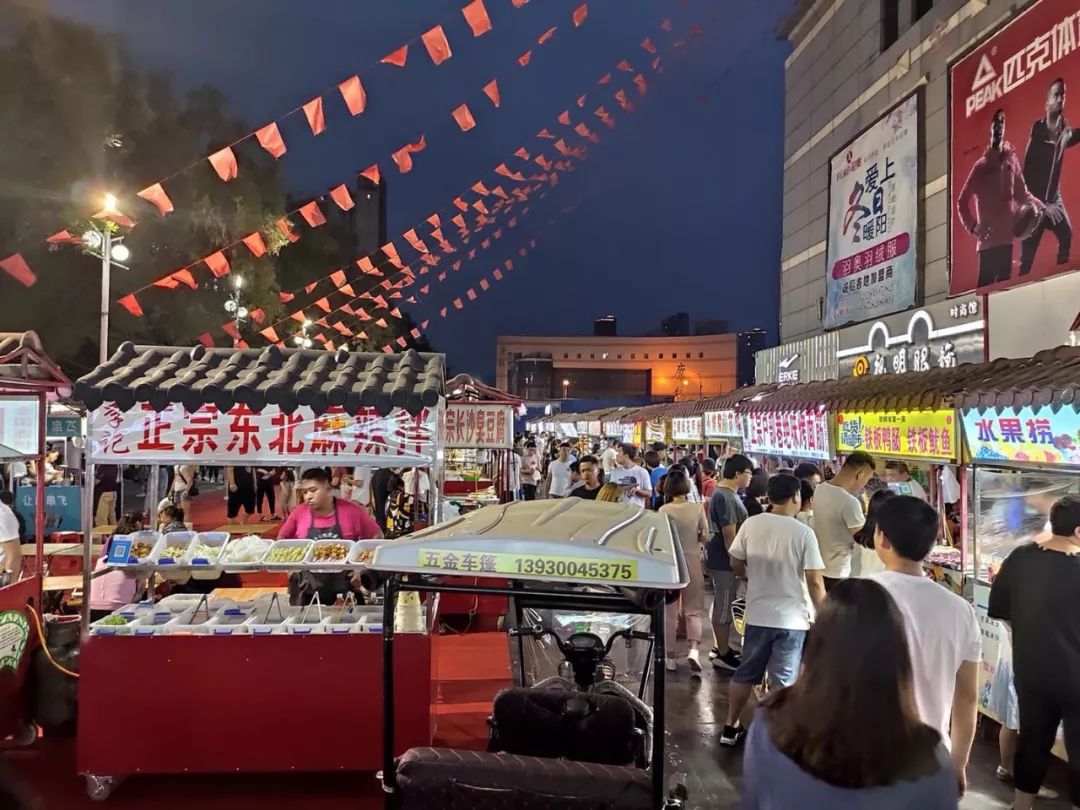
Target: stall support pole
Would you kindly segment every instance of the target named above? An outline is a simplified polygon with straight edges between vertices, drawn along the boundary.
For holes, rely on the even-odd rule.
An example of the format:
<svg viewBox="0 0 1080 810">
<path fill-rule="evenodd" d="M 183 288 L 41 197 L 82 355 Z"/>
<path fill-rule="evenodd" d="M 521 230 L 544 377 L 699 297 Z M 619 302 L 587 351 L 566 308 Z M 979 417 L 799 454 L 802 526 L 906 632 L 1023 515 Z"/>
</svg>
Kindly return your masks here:
<svg viewBox="0 0 1080 810">
<path fill-rule="evenodd" d="M 152 526 L 156 528 L 157 510 L 157 506 L 160 500 L 160 465 L 151 463 L 150 467 L 145 498 L 145 510 L 148 517 L 147 526 Z"/>
<path fill-rule="evenodd" d="M 394 759 L 394 729 L 395 719 L 394 694 L 394 619 L 397 590 L 396 578 L 391 575 L 384 584 L 383 625 L 383 702 L 384 706 L 383 719 L 383 765 L 382 784 L 389 805 L 397 789 L 396 774 L 396 765 Z"/>
<path fill-rule="evenodd" d="M 969 516 L 969 492 L 968 473 L 969 469 L 967 465 L 961 465 L 958 470 L 959 474 L 960 494 L 960 552 L 961 580 L 962 583 L 967 571 L 969 528 L 968 524 Z M 974 570 L 975 582 L 978 578 L 978 571 Z"/>
<path fill-rule="evenodd" d="M 660 605 L 653 611 L 652 618 L 654 639 L 653 656 L 654 669 L 653 704 L 654 726 L 652 760 L 651 766 L 652 772 L 653 806 L 658 808 L 663 807 L 666 799 L 666 786 L 664 776 L 664 761 L 666 726 L 666 690 L 665 686 L 666 626 L 666 604 L 662 599 Z"/>
<path fill-rule="evenodd" d="M 38 460 L 36 464 L 35 525 L 35 540 L 36 572 L 42 579 L 42 586 L 45 571 L 44 554 L 45 510 L 45 471 L 46 447 L 46 435 L 48 412 L 47 395 L 43 392 L 38 394 L 39 423 L 38 428 Z M 41 591 L 38 595 L 40 603 Z"/>
<path fill-rule="evenodd" d="M 85 476 L 82 494 L 83 561 L 83 594 L 81 612 L 81 630 L 84 640 L 88 633 L 90 614 L 90 594 L 93 565 L 92 560 L 93 530 L 94 526 L 93 503 L 93 485 L 96 465 L 88 460 L 85 466 Z M 117 509 L 122 510 L 122 504 L 117 504 Z"/>
</svg>

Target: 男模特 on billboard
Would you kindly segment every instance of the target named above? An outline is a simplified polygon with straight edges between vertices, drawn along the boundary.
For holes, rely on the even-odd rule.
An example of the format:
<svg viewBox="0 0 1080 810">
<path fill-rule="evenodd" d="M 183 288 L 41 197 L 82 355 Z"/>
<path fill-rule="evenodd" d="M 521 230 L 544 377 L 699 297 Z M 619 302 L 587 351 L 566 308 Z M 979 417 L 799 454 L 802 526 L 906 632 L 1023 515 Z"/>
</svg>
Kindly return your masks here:
<svg viewBox="0 0 1080 810">
<path fill-rule="evenodd" d="M 1068 114 L 1067 99 L 1070 88 L 1080 92 L 1080 7 L 1075 0 L 1040 0 L 957 61 L 950 69 L 950 193 L 952 197 L 950 295 L 998 290 L 1061 273 L 1079 267 L 1068 206 L 1080 204 L 1080 146 L 1080 118 L 1074 130 Z"/>
<path fill-rule="evenodd" d="M 907 309 L 915 304 L 918 282 L 916 238 L 918 223 L 919 153 L 918 140 L 919 95 L 913 94 L 889 111 L 830 159 L 829 213 L 824 324 L 827 329 L 879 317 Z"/>
</svg>

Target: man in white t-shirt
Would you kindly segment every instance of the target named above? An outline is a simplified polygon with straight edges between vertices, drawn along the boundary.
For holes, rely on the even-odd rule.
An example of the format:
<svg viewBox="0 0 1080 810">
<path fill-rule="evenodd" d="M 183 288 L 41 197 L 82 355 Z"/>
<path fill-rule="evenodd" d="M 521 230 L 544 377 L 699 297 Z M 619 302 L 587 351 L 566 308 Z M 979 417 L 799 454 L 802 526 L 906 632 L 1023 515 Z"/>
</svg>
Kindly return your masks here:
<svg viewBox="0 0 1080 810">
<path fill-rule="evenodd" d="M 600 456 L 600 461 L 606 481 L 611 481 L 611 475 L 615 469 L 617 462 L 618 449 L 620 442 L 612 440 Z"/>
<path fill-rule="evenodd" d="M 898 486 L 892 487 L 900 494 L 909 494 L 924 501 L 928 501 L 927 493 L 920 483 L 910 477 L 910 473 L 906 463 L 898 460 L 889 460 L 885 466 L 885 479 L 888 484 Z M 911 491 L 905 492 L 905 488 Z"/>
<path fill-rule="evenodd" d="M 978 700 L 978 670 L 982 646 L 980 629 L 974 609 L 966 600 L 926 577 L 921 563 L 934 546 L 940 523 L 938 513 L 924 501 L 911 496 L 896 496 L 883 501 L 876 512 L 875 550 L 887 569 L 870 577 L 888 589 L 904 616 L 914 678 L 915 694 L 921 720 L 939 731 L 948 746 L 963 789 L 966 784 L 965 772 L 975 731 Z"/>
<path fill-rule="evenodd" d="M 4 490 L 4 499 L 0 501 L 0 573 L 7 571 L 11 572 L 11 583 L 20 579 L 22 567 L 21 540 L 18 519 L 13 510 L 8 504 L 10 493 Z"/>
<path fill-rule="evenodd" d="M 753 687 L 761 682 L 767 671 L 774 686 L 783 687 L 793 684 L 799 669 L 803 647 L 816 607 L 826 598 L 821 570 L 825 568 L 813 530 L 795 518 L 801 507 L 801 481 L 790 474 L 778 474 L 769 479 L 767 493 L 773 511 L 747 518 L 742 524 L 728 552 L 734 575 L 747 580 L 744 640 L 741 662 L 731 678 L 727 719 L 719 741 L 722 746 L 734 746 L 743 739 L 747 731 L 740 719 Z"/>
<path fill-rule="evenodd" d="M 842 468 L 831 481 L 824 482 L 814 489 L 814 528 L 825 565 L 824 579 L 827 591 L 838 580 L 850 577 L 855 533 L 866 523 L 862 503 L 858 496 L 874 474 L 875 466 L 873 458 L 865 452 L 857 451 L 848 456 Z"/>
<path fill-rule="evenodd" d="M 570 445 L 564 442 L 560 445 L 558 457 L 549 463 L 546 481 L 546 490 L 549 498 L 563 498 L 568 496 L 572 488 L 572 476 L 570 456 Z"/>
<path fill-rule="evenodd" d="M 637 448 L 631 445 L 620 445 L 617 452 L 616 461 L 616 466 L 607 482 L 618 484 L 622 490 L 622 501 L 644 508 L 647 498 L 651 498 L 652 494 L 651 476 L 647 470 L 635 463 L 638 453 Z"/>
</svg>

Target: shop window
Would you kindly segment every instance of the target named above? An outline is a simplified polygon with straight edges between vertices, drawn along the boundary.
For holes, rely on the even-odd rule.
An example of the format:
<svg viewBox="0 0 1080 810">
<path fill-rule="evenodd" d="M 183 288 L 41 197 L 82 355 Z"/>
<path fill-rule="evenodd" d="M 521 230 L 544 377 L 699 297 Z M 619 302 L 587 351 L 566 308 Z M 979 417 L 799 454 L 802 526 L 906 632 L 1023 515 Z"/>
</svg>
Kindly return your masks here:
<svg viewBox="0 0 1080 810">
<path fill-rule="evenodd" d="M 649 353 L 644 353 L 643 358 L 646 360 L 650 359 L 649 358 Z"/>
<path fill-rule="evenodd" d="M 563 354 L 564 359 L 568 359 L 569 355 L 566 353 Z"/>
<path fill-rule="evenodd" d="M 595 358 L 595 354 L 590 354 L 590 360 L 594 360 Z"/>
<path fill-rule="evenodd" d="M 618 354 L 617 357 L 618 360 L 620 360 L 623 358 L 622 354 Z"/>
<path fill-rule="evenodd" d="M 636 353 L 631 353 L 630 358 L 631 360 L 636 359 Z"/>
<path fill-rule="evenodd" d="M 885 51 L 899 39 L 899 6 L 900 0 L 881 0 L 882 4 L 882 39 L 881 50 Z"/>
<path fill-rule="evenodd" d="M 685 355 L 685 359 L 689 360 L 690 358 L 691 360 L 691 354 L 690 352 L 686 352 Z"/>
<path fill-rule="evenodd" d="M 701 359 L 705 358 L 704 357 L 704 353 L 703 352 L 699 352 L 698 354 L 698 358 Z"/>
<path fill-rule="evenodd" d="M 664 358 L 664 353 L 659 353 L 658 358 L 661 360 L 665 359 Z"/>
<path fill-rule="evenodd" d="M 913 0 L 912 7 L 912 22 L 913 24 L 923 17 L 932 9 L 935 0 Z"/>
<path fill-rule="evenodd" d="M 576 359 L 580 360 L 582 357 L 582 356 L 579 352 L 576 357 Z"/>
</svg>

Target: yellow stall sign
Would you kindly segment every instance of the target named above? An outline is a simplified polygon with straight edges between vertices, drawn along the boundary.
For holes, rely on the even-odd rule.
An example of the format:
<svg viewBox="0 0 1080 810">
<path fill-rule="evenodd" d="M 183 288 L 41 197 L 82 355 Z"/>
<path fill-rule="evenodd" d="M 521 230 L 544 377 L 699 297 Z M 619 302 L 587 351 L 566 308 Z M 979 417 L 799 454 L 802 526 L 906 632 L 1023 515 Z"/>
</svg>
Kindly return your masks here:
<svg viewBox="0 0 1080 810">
<path fill-rule="evenodd" d="M 841 454 L 860 450 L 887 456 L 956 461 L 958 451 L 958 437 L 955 410 L 936 410 L 930 411 L 868 412 L 842 411 L 837 413 L 837 449 Z"/>
</svg>

